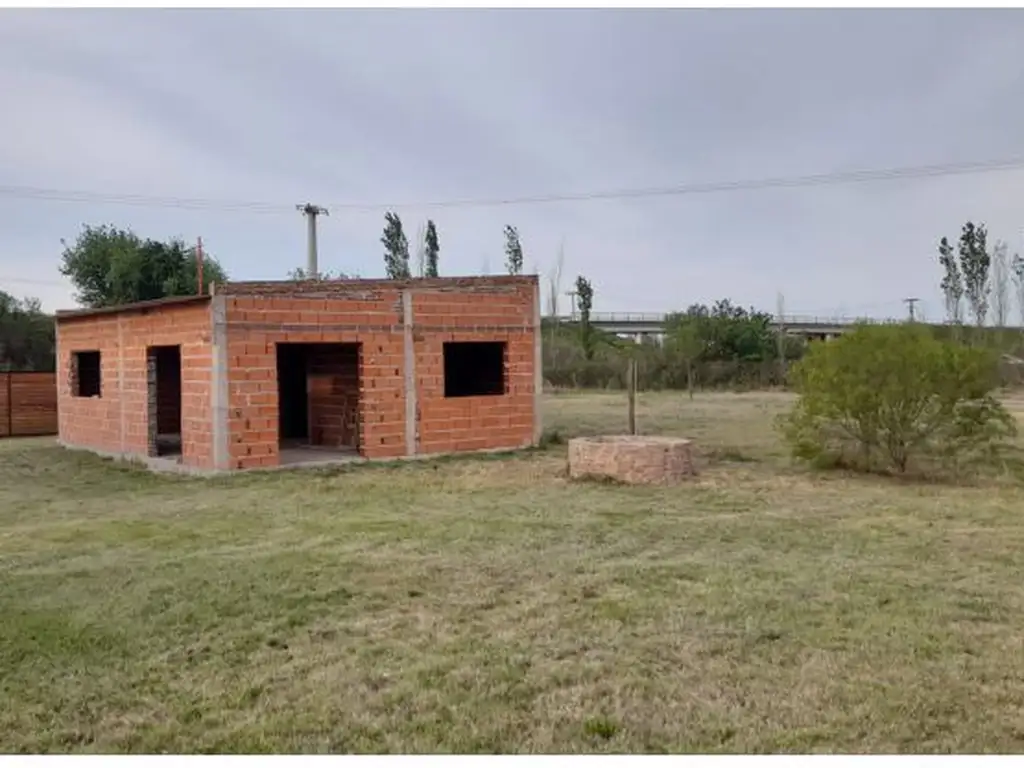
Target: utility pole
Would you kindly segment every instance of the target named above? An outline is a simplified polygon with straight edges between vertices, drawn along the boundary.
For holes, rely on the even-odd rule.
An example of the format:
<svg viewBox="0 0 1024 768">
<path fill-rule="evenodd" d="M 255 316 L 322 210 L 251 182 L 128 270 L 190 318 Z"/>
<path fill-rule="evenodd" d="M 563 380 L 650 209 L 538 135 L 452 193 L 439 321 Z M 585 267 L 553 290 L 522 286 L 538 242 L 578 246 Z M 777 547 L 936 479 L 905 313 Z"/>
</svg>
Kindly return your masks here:
<svg viewBox="0 0 1024 768">
<path fill-rule="evenodd" d="M 574 322 L 576 318 L 576 314 L 577 306 L 576 301 L 577 291 L 567 291 L 565 295 L 566 295 L 570 298 L 570 302 L 571 312 L 570 319 Z"/>
<path fill-rule="evenodd" d="M 909 318 L 909 322 L 913 323 L 915 320 L 915 306 L 921 299 L 914 297 L 910 297 L 903 300 L 908 306 Z"/>
<path fill-rule="evenodd" d="M 203 277 L 203 270 L 204 260 L 202 238 L 198 236 L 197 240 L 196 257 L 197 285 L 197 294 L 202 295 L 204 292 Z"/>
<path fill-rule="evenodd" d="M 312 280 L 318 279 L 317 220 L 317 215 L 329 215 L 328 209 L 309 203 L 296 205 L 297 210 L 304 214 L 307 219 L 307 259 L 306 278 Z"/>
</svg>

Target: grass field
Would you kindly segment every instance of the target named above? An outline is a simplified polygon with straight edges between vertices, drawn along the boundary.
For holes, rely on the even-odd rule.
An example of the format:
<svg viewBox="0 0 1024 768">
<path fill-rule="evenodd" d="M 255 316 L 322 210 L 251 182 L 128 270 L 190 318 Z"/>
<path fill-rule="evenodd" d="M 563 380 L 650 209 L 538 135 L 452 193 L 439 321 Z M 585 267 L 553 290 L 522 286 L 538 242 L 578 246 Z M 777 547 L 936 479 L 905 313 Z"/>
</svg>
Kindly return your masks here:
<svg viewBox="0 0 1024 768">
<path fill-rule="evenodd" d="M 789 466 L 772 431 L 772 418 L 788 403 L 784 395 L 683 395 L 643 395 L 638 413 L 641 430 L 696 437 L 703 456 L 701 478 L 673 490 L 570 483 L 564 477 L 564 447 L 513 457 L 358 467 L 339 472 L 281 472 L 206 480 L 155 476 L 55 448 L 50 441 L 0 441 L 0 751 L 410 751 L 414 752 L 719 751 L 1022 751 L 1024 742 L 1024 488 L 1007 482 L 961 487 L 803 472 Z M 621 394 L 552 396 L 545 407 L 548 426 L 565 434 L 620 431 L 625 417 Z"/>
</svg>

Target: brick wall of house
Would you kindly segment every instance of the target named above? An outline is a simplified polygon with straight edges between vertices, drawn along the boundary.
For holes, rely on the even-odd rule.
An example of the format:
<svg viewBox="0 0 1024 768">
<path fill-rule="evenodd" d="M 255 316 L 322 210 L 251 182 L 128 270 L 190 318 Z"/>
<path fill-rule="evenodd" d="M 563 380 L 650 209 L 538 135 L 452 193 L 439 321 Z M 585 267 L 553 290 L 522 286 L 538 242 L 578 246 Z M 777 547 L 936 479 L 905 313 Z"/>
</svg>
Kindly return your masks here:
<svg viewBox="0 0 1024 768">
<path fill-rule="evenodd" d="M 57 386 L 59 439 L 65 444 L 121 454 L 144 456 L 149 452 L 149 424 L 147 347 L 181 345 L 181 391 L 182 459 L 184 464 L 203 468 L 212 466 L 211 380 L 211 324 L 209 302 L 201 301 L 197 303 L 171 304 L 105 314 L 57 317 Z M 74 355 L 75 351 L 100 351 L 101 392 L 98 397 L 79 397 L 74 394 Z"/>
<path fill-rule="evenodd" d="M 159 425 L 149 406 L 149 380 L 155 380 L 154 356 L 146 348 L 181 345 L 181 426 L 184 464 L 200 468 L 245 469 L 279 465 L 278 343 L 354 345 L 344 349 L 316 348 L 308 358 L 312 441 L 326 445 L 357 445 L 364 458 L 377 459 L 447 452 L 521 447 L 532 443 L 536 435 L 536 321 L 537 283 L 535 277 L 494 278 L 360 281 L 232 283 L 216 287 L 214 298 L 123 309 L 117 312 L 57 317 L 59 436 L 65 444 L 130 455 L 152 455 L 157 429 L 172 429 L 173 414 Z M 498 394 L 453 398 L 445 396 L 444 343 L 469 341 L 503 342 L 503 386 Z M 99 351 L 103 388 L 99 397 L 75 397 L 73 360 L 75 351 Z M 221 401 L 225 428 L 216 444 L 213 404 Z M 173 394 L 173 383 L 164 381 L 160 396 Z"/>
<path fill-rule="evenodd" d="M 295 284 L 285 283 L 229 284 L 223 287 L 227 328 L 227 357 L 229 420 L 229 457 L 231 469 L 276 466 L 279 462 L 277 364 L 276 345 L 280 343 L 329 343 L 362 344 L 359 361 L 360 385 L 357 398 L 360 453 L 367 458 L 391 458 L 404 456 L 404 395 L 402 375 L 403 335 L 401 328 L 401 292 L 390 286 L 368 287 L 328 296 L 294 294 Z"/>
<path fill-rule="evenodd" d="M 320 283 L 228 283 L 217 290 L 224 296 L 228 346 L 227 360 L 230 419 L 230 467 L 236 469 L 278 465 L 277 343 L 360 343 L 358 390 L 355 404 L 360 453 L 371 460 L 406 456 L 405 306 L 402 294 L 411 295 L 412 325 L 409 335 L 414 369 L 416 454 L 522 447 L 534 441 L 534 387 L 536 277 L 394 281 L 344 281 Z M 506 343 L 506 390 L 504 394 L 453 399 L 444 397 L 443 345 L 445 341 L 502 341 Z"/>
<path fill-rule="evenodd" d="M 356 448 L 358 444 L 359 362 L 359 345 L 324 345 L 311 347 L 308 359 L 308 382 L 311 440 L 315 445 Z"/>
<path fill-rule="evenodd" d="M 0 438 L 11 436 L 12 429 L 9 421 L 12 405 L 9 390 L 9 374 L 4 373 L 0 373 Z"/>
<path fill-rule="evenodd" d="M 425 289 L 414 294 L 413 307 L 418 413 L 418 453 L 426 454 L 528 446 L 533 442 L 534 420 L 534 284 L 525 280 L 510 284 L 502 284 L 473 292 L 455 292 Z M 505 394 L 445 398 L 443 345 L 447 342 L 505 341 Z"/>
</svg>

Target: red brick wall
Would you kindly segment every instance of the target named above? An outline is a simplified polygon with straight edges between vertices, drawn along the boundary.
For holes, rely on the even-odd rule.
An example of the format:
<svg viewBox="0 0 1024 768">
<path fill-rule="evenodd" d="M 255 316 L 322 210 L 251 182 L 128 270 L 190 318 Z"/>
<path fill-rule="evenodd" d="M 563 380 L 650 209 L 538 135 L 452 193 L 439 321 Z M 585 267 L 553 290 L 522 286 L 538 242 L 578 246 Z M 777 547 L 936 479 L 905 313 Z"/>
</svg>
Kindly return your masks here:
<svg viewBox="0 0 1024 768">
<path fill-rule="evenodd" d="M 525 282 L 510 286 L 501 291 L 454 293 L 424 290 L 415 294 L 413 300 L 415 335 L 415 364 L 418 406 L 418 452 L 425 454 L 527 446 L 532 443 L 534 426 L 534 284 Z M 506 341 L 506 395 L 444 398 L 443 345 L 445 341 Z"/>
<path fill-rule="evenodd" d="M 57 433 L 57 411 L 55 374 L 47 372 L 16 372 L 14 373 L 0 373 L 0 437 L 13 436 L 50 435 Z"/>
<path fill-rule="evenodd" d="M 357 448 L 359 388 L 359 349 L 358 345 L 334 346 L 311 346 L 308 358 L 310 433 L 311 442 L 316 445 Z"/>
<path fill-rule="evenodd" d="M 182 436 L 183 464 L 198 467 L 212 467 L 211 377 L 211 320 L 209 303 L 175 305 L 116 313 L 57 318 L 57 386 L 59 437 L 66 444 L 109 452 L 146 456 L 148 448 L 148 422 L 147 347 L 180 345 L 182 362 Z M 69 376 L 72 352 L 98 350 L 101 354 L 101 396 L 97 398 L 80 398 L 73 395 Z"/>
<path fill-rule="evenodd" d="M 325 283 L 230 283 L 217 290 L 224 295 L 227 319 L 231 468 L 273 466 L 278 464 L 278 419 L 276 365 L 276 343 L 361 343 L 357 410 L 360 453 L 367 458 L 382 459 L 406 456 L 405 349 L 403 289 L 412 291 L 414 360 L 419 454 L 519 447 L 531 444 L 534 437 L 534 335 L 536 278 L 494 278 L 393 281 L 344 281 Z M 443 348 L 444 341 L 506 341 L 508 388 L 505 395 L 444 399 Z"/>
<path fill-rule="evenodd" d="M 390 458 L 404 456 L 404 404 L 402 375 L 403 335 L 400 327 L 393 327 L 401 321 L 400 291 L 390 287 L 363 289 L 342 297 L 297 297 L 277 288 L 286 284 L 267 284 L 262 295 L 226 295 L 230 468 L 237 469 L 278 465 L 278 423 L 276 343 L 361 343 L 359 409 L 360 454 L 369 458 Z M 286 295 L 273 295 L 277 289 Z M 222 290 L 233 290 L 231 283 Z"/>
<path fill-rule="evenodd" d="M 217 288 L 213 308 L 208 302 L 136 308 L 117 313 L 59 318 L 57 325 L 59 433 L 65 443 L 118 453 L 145 455 L 149 446 L 146 347 L 182 345 L 182 435 L 184 464 L 212 468 L 221 447 L 221 469 L 244 469 L 279 464 L 277 343 L 359 344 L 357 381 L 353 381 L 351 351 L 347 363 L 313 355 L 313 433 L 327 443 L 352 442 L 354 424 L 361 454 L 371 460 L 407 456 L 407 442 L 415 442 L 415 454 L 521 447 L 534 440 L 536 277 L 308 283 L 231 283 Z M 444 394 L 443 345 L 445 341 L 505 341 L 507 389 L 503 395 L 445 399 Z M 73 351 L 101 351 L 102 397 L 74 398 L 68 372 Z M 223 366 L 227 432 L 215 451 L 213 417 L 215 355 Z M 414 362 L 415 435 L 406 435 L 406 336 Z M 403 293 L 412 294 L 412 328 L 406 329 Z M 224 322 L 222 347 L 214 347 L 215 320 Z"/>
</svg>

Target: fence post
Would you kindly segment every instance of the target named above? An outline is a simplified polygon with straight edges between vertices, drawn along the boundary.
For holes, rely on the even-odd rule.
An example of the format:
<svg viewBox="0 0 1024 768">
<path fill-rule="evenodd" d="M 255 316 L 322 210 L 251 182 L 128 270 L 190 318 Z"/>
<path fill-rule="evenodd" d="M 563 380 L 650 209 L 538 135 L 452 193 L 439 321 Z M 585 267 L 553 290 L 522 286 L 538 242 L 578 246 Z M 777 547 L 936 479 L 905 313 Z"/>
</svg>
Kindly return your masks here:
<svg viewBox="0 0 1024 768">
<path fill-rule="evenodd" d="M 7 421 L 7 437 L 14 437 L 13 424 L 12 375 L 9 369 L 5 374 L 6 382 Z"/>
<path fill-rule="evenodd" d="M 636 415 L 635 411 L 636 399 L 637 377 L 637 362 L 635 357 L 631 356 L 629 362 L 627 373 L 628 413 L 628 433 L 631 435 L 636 435 Z"/>
</svg>

